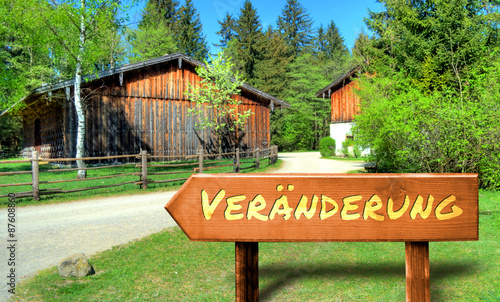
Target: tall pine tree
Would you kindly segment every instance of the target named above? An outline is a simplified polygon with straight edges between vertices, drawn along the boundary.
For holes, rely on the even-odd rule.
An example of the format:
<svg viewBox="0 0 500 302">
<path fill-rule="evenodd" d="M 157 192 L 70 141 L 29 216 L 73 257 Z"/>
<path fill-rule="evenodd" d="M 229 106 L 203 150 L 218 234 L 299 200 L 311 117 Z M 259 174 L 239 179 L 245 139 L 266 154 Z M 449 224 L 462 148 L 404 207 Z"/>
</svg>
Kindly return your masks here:
<svg viewBox="0 0 500 302">
<path fill-rule="evenodd" d="M 193 5 L 191 0 L 186 0 L 185 5 L 181 7 L 180 12 L 178 29 L 177 34 L 177 47 L 181 52 L 200 60 L 206 59 L 209 51 L 205 37 L 202 32 L 202 25 L 196 9 Z"/>
<path fill-rule="evenodd" d="M 218 44 L 214 44 L 214 46 L 218 47 L 225 48 L 227 47 L 229 42 L 235 37 L 235 29 L 234 31 L 236 20 L 228 13 L 226 13 L 226 15 L 223 21 L 218 21 L 218 22 L 220 26 L 220 30 L 216 33 L 221 37 Z"/>
<path fill-rule="evenodd" d="M 262 38 L 262 27 L 256 10 L 252 5 L 250 1 L 246 0 L 242 9 L 235 27 L 236 37 L 234 44 L 230 46 L 235 48 L 230 52 L 235 54 L 237 66 L 239 66 L 240 71 L 243 76 L 250 84 L 254 84 L 256 76 L 256 66 L 261 57 L 260 53 Z"/>
<path fill-rule="evenodd" d="M 313 33 L 312 26 L 313 22 L 306 10 L 297 0 L 288 0 L 282 12 L 282 14 L 278 19 L 277 23 L 278 29 L 290 47 L 291 56 L 298 57 L 306 51 L 309 50 L 311 46 Z"/>
<path fill-rule="evenodd" d="M 130 59 L 131 63 L 154 58 L 177 51 L 176 38 L 176 29 L 178 25 L 179 14 L 178 11 L 179 2 L 174 0 L 150 0 L 146 5 L 144 12 L 136 30 L 129 30 L 128 34 L 128 38 L 130 45 Z"/>
<path fill-rule="evenodd" d="M 282 98 L 289 83 L 287 73 L 287 66 L 291 63 L 293 58 L 290 54 L 289 47 L 280 34 L 269 26 L 267 30 L 262 37 L 261 47 L 261 54 L 262 58 L 256 65 L 256 73 L 255 86 L 259 89 L 278 97 Z"/>
<path fill-rule="evenodd" d="M 179 17 L 179 2 L 175 0 L 149 0 L 146 5 L 146 7 L 141 20 L 138 27 L 147 26 L 152 24 L 157 23 L 163 20 L 165 22 L 162 24 L 170 29 L 174 29 L 177 24 Z"/>
</svg>

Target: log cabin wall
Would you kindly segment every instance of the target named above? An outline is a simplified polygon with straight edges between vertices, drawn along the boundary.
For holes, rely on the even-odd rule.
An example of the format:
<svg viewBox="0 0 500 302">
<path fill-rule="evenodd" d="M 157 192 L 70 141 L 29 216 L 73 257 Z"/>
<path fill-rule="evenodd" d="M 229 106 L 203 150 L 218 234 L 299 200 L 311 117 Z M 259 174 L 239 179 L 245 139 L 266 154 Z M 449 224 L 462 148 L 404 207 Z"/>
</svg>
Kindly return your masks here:
<svg viewBox="0 0 500 302">
<path fill-rule="evenodd" d="M 352 122 L 355 115 L 360 111 L 359 104 L 359 99 L 356 95 L 354 89 L 357 89 L 357 82 L 346 79 L 342 86 L 338 89 L 334 90 L 331 95 L 331 123 L 342 122 Z"/>
<path fill-rule="evenodd" d="M 56 158 L 64 156 L 64 135 L 63 128 L 64 118 L 62 114 L 63 110 L 61 104 L 53 100 L 41 99 L 23 111 L 22 115 L 23 119 L 23 144 L 22 157 L 32 157 L 32 151 L 38 151 L 40 157 L 47 158 Z"/>
<path fill-rule="evenodd" d="M 190 62 L 188 57 L 181 55 L 173 55 L 173 59 L 160 60 L 152 65 L 137 65 L 122 72 L 111 72 L 82 85 L 82 95 L 86 128 L 84 156 L 88 157 L 127 154 L 138 154 L 142 148 L 154 155 L 194 155 L 201 146 L 207 152 L 216 153 L 215 144 L 216 139 L 209 129 L 199 129 L 196 125 L 197 116 L 188 115 L 188 110 L 194 107 L 194 103 L 188 100 L 184 93 L 190 84 L 198 87 L 200 79 L 195 70 L 195 65 Z M 24 122 L 24 149 L 23 156 L 30 157 L 32 151 L 38 148 L 43 158 L 74 157 L 77 131 L 76 114 L 72 98 L 74 94 L 71 80 L 60 84 L 55 84 L 55 88 L 35 90 L 24 102 L 29 105 L 22 110 Z M 236 97 L 243 103 L 236 109 L 241 112 L 251 109 L 253 113 L 245 126 L 239 129 L 238 140 L 241 149 L 268 148 L 270 141 L 270 128 L 269 124 L 271 101 L 264 93 L 245 85 Z M 225 151 L 234 146 L 234 142 L 225 141 Z M 207 109 L 203 114 L 206 116 L 214 114 Z"/>
<path fill-rule="evenodd" d="M 200 140 L 204 142 L 205 152 L 214 152 L 214 137 L 208 129 L 197 129 L 195 116 L 188 115 L 188 110 L 195 105 L 184 95 L 189 83 L 196 86 L 201 79 L 196 73 L 194 66 L 183 61 L 180 69 L 178 61 L 174 60 L 123 74 L 121 86 L 119 74 L 108 77 L 88 90 L 86 117 L 87 136 L 85 142 L 86 156 L 101 156 L 139 153 L 142 148 L 154 155 L 194 155 L 201 146 Z M 265 99 L 247 92 L 237 97 L 243 102 L 238 109 L 242 111 L 252 109 L 253 114 L 245 127 L 241 143 L 242 149 L 264 148 L 268 146 L 270 140 L 269 119 L 269 111 Z"/>
</svg>

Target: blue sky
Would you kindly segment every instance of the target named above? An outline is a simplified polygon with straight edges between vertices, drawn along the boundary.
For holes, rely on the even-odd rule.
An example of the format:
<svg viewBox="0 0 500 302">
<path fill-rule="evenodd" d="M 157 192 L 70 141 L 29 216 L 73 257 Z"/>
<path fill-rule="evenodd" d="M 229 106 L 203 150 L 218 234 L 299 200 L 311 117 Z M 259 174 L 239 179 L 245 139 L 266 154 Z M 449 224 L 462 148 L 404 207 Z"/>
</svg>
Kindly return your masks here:
<svg viewBox="0 0 500 302">
<path fill-rule="evenodd" d="M 357 36 L 360 32 L 362 28 L 366 28 L 363 20 L 368 14 L 368 9 L 378 12 L 382 10 L 383 6 L 375 0 L 357 0 L 347 1 L 333 0 L 329 1 L 311 0 L 301 0 L 300 3 L 304 6 L 314 22 L 314 27 L 317 28 L 321 24 L 328 25 L 332 19 L 340 31 L 348 48 L 351 49 Z M 212 53 L 215 49 L 212 43 L 218 43 L 219 37 L 216 33 L 220 28 L 218 20 L 222 21 L 228 11 L 235 19 L 240 14 L 240 10 L 243 6 L 245 0 L 194 0 L 192 1 L 198 12 L 203 26 L 203 30 Z M 276 29 L 276 21 L 287 1 L 285 0 L 251 0 L 252 4 L 257 11 L 264 29 L 271 25 Z M 140 0 L 139 4 L 138 11 L 131 16 L 131 19 L 136 21 L 140 20 L 140 13 L 147 0 Z M 181 0 L 181 6 L 186 1 Z"/>
</svg>

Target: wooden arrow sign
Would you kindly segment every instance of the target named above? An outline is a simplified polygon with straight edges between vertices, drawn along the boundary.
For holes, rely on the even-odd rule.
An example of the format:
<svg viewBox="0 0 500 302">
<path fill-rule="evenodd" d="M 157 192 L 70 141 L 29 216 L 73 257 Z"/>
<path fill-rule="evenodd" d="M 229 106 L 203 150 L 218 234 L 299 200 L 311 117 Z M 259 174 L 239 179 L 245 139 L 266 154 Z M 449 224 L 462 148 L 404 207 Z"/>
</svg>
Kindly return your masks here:
<svg viewBox="0 0 500 302">
<path fill-rule="evenodd" d="M 198 174 L 192 176 L 164 207 L 191 240 L 200 241 L 255 242 L 338 241 L 447 241 L 478 240 L 478 183 L 477 174 L 264 174 Z"/>
</svg>

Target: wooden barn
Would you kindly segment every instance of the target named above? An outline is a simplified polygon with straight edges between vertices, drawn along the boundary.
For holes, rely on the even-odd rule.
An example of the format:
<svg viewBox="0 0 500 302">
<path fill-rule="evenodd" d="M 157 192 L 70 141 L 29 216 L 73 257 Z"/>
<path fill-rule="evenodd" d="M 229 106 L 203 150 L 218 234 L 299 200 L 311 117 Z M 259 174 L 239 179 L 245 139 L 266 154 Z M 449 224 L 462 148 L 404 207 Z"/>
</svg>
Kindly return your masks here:
<svg viewBox="0 0 500 302">
<path fill-rule="evenodd" d="M 354 123 L 354 117 L 359 111 L 359 100 L 354 90 L 358 88 L 357 83 L 354 79 L 360 70 L 360 67 L 356 67 L 340 77 L 315 94 L 317 98 L 330 98 L 331 102 L 331 113 L 330 136 L 336 140 L 336 149 L 339 151 L 342 147 L 342 143 L 347 139 L 351 138 L 350 131 Z"/>
<path fill-rule="evenodd" d="M 201 79 L 194 68 L 205 65 L 201 62 L 179 52 L 157 58 L 124 66 L 85 77 L 82 81 L 82 97 L 86 118 L 85 157 L 136 154 L 142 149 L 159 156 L 184 155 L 194 155 L 201 146 L 208 152 L 213 152 L 215 139 L 210 130 L 197 129 L 195 117 L 188 114 L 188 109 L 195 106 L 184 94 L 189 84 L 198 86 Z M 19 112 L 23 119 L 24 141 L 23 155 L 27 157 L 34 150 L 38 150 L 42 158 L 53 158 L 74 157 L 76 153 L 76 115 L 73 101 L 74 79 L 51 85 L 41 86 L 19 101 L 25 104 Z M 277 107 L 287 107 L 291 105 L 246 84 L 241 87 L 241 94 L 234 97 L 243 102 L 236 110 L 246 110 L 251 109 L 253 113 L 244 129 L 240 129 L 239 146 L 243 149 L 268 148 L 270 141 L 270 112 Z"/>
</svg>

